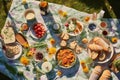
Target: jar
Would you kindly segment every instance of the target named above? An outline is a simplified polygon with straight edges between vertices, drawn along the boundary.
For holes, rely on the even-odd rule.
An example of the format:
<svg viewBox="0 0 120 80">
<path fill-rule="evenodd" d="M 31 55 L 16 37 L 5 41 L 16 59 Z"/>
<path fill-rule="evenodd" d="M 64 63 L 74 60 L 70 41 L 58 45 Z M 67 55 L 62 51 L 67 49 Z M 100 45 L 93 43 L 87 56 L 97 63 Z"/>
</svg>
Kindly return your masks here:
<svg viewBox="0 0 120 80">
<path fill-rule="evenodd" d="M 47 1 L 41 1 L 39 7 L 40 5 L 40 10 L 42 15 L 45 15 L 49 13 L 49 9 L 48 8 L 49 6 Z"/>
</svg>

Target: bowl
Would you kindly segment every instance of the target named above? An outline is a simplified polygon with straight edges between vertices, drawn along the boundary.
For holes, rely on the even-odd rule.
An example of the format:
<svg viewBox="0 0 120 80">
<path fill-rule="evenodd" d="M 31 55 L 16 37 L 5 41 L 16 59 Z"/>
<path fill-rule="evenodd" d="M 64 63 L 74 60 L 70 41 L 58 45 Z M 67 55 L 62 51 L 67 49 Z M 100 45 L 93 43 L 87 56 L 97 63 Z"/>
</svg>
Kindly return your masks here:
<svg viewBox="0 0 120 80">
<path fill-rule="evenodd" d="M 42 71 L 46 72 L 44 73 L 49 73 L 52 69 L 52 64 L 50 62 L 46 61 L 47 62 L 42 63 L 41 67 Z"/>
<path fill-rule="evenodd" d="M 100 53 L 97 55 L 99 55 L 96 59 L 92 60 L 95 61 L 95 62 L 100 64 L 107 63 L 109 61 L 110 61 L 114 54 L 114 49 L 112 45 L 106 38 L 100 37 L 98 37 L 104 40 L 109 46 L 109 51 L 107 52 L 102 50 L 97 52 Z M 105 54 L 105 58 L 102 60 L 100 60 L 100 56 L 101 52 L 103 54 Z M 87 49 L 88 53 L 91 58 L 92 51 L 94 51 L 88 48 Z M 94 37 L 88 44 L 88 45 L 91 44 L 95 44 L 93 41 Z"/>
<path fill-rule="evenodd" d="M 64 68 L 70 68 L 74 66 L 76 62 L 76 56 L 72 49 L 68 48 L 69 47 L 64 47 L 63 49 L 63 47 L 59 49 L 56 54 L 56 60 L 59 66 L 59 67 Z"/>
<path fill-rule="evenodd" d="M 45 38 L 45 37 L 47 34 L 47 28 L 41 23 L 36 23 L 31 27 L 30 32 L 31 30 L 31 37 L 35 39 L 40 40 L 44 38 Z"/>
<path fill-rule="evenodd" d="M 90 22 L 88 25 L 88 30 L 91 32 L 96 32 L 98 30 L 97 23 L 93 22 Z"/>
<path fill-rule="evenodd" d="M 31 9 L 26 9 L 25 13 L 24 14 L 24 18 L 25 16 L 26 20 L 31 20 L 35 19 L 35 14 L 33 10 Z"/>
<path fill-rule="evenodd" d="M 83 30 L 83 23 L 79 21 L 80 20 L 74 17 L 69 17 L 71 18 L 68 18 L 66 22 L 64 24 L 69 35 L 71 36 L 75 36 L 80 35 Z"/>
<path fill-rule="evenodd" d="M 18 59 L 22 54 L 22 46 L 18 43 L 17 42 L 10 44 L 6 44 L 5 47 L 5 55 L 8 59 L 13 60 Z"/>
<path fill-rule="evenodd" d="M 101 21 L 99 26 L 100 26 L 101 29 L 106 29 L 107 25 L 107 22 L 103 21 Z"/>
</svg>

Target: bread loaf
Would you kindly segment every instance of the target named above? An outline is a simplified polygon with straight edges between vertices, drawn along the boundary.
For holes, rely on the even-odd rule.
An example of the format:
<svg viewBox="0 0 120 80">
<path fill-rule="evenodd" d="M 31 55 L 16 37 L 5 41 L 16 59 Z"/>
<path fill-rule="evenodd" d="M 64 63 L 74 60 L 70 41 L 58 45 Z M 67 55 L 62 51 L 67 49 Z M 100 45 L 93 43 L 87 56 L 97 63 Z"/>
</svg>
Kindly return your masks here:
<svg viewBox="0 0 120 80">
<path fill-rule="evenodd" d="M 92 72 L 90 76 L 89 80 L 98 80 L 99 76 L 101 75 L 102 71 L 103 70 L 101 66 L 96 66 Z"/>
</svg>

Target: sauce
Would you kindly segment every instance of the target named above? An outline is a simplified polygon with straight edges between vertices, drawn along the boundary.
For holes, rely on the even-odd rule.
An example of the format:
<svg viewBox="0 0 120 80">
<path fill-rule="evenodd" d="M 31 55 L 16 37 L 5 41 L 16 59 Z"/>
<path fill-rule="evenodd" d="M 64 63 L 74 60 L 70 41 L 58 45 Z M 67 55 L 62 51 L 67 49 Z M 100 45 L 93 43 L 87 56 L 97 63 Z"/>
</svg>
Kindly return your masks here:
<svg viewBox="0 0 120 80">
<path fill-rule="evenodd" d="M 107 23 L 103 21 L 100 23 L 101 28 L 102 27 L 103 28 L 107 27 Z"/>
<path fill-rule="evenodd" d="M 105 29 L 102 33 L 102 34 L 106 36 L 108 33 Z"/>
</svg>

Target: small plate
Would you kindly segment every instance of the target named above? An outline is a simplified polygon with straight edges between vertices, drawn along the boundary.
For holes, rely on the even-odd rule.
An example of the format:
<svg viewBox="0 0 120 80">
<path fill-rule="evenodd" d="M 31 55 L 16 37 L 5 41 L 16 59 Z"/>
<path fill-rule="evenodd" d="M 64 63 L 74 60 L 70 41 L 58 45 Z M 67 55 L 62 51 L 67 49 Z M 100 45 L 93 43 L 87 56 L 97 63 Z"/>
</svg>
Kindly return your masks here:
<svg viewBox="0 0 120 80">
<path fill-rule="evenodd" d="M 69 35 L 72 36 L 76 36 L 80 34 L 81 34 L 81 33 L 83 30 L 83 22 L 80 22 L 79 19 L 72 17 L 70 19 L 69 17 L 67 21 L 66 21 L 64 25 L 66 26 L 66 29 Z M 71 22 L 73 26 L 74 24 L 74 30 L 70 31 L 69 32 L 70 29 L 69 28 L 71 24 Z"/>
</svg>

